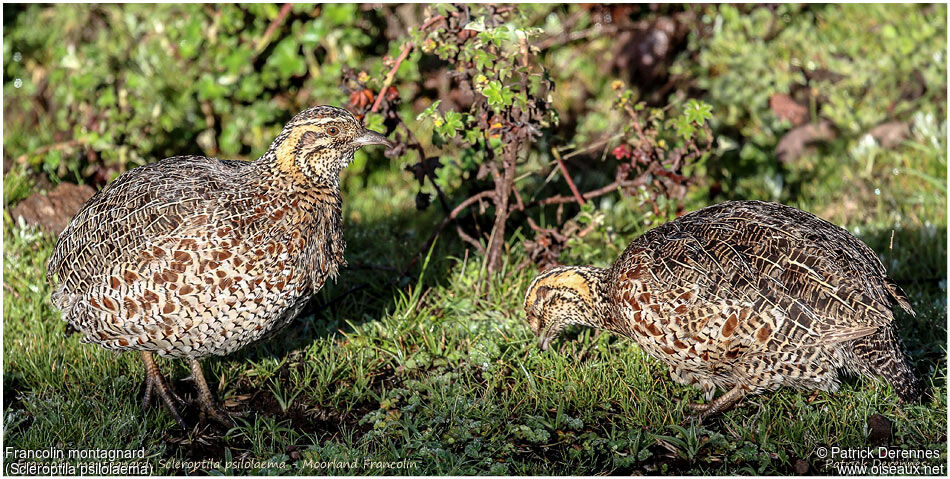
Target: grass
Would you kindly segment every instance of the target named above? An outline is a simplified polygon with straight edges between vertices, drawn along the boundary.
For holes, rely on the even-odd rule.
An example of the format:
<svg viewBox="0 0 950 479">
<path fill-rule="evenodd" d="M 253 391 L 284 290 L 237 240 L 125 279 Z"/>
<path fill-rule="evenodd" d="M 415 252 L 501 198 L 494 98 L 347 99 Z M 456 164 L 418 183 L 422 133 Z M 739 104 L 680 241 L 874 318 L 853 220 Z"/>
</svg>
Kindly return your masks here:
<svg viewBox="0 0 950 479">
<path fill-rule="evenodd" d="M 450 234 L 441 239 L 414 276 L 392 279 L 425 238 L 437 213 L 419 214 L 393 206 L 412 202 L 397 165 L 383 166 L 377 180 L 347 188 L 347 257 L 352 267 L 317 295 L 318 312 L 298 319 L 275 338 L 227 357 L 205 359 L 205 371 L 219 400 L 249 413 L 228 430 L 209 428 L 184 433 L 164 409 L 139 410 L 143 372 L 137 354 L 116 354 L 64 335 L 65 325 L 49 305 L 44 270 L 55 240 L 4 218 L 3 435 L 5 446 L 21 449 L 141 449 L 156 473 L 351 474 L 788 474 L 807 463 L 809 473 L 834 473 L 833 465 L 815 456 L 817 447 L 863 447 L 871 444 L 869 418 L 879 414 L 894 422 L 889 444 L 908 449 L 938 449 L 940 457 L 927 463 L 946 464 L 946 216 L 945 141 L 935 149 L 913 140 L 899 150 L 879 152 L 873 164 L 861 170 L 863 157 L 852 155 L 831 166 L 806 157 L 801 170 L 812 170 L 793 204 L 844 224 L 882 255 L 889 270 L 910 296 L 918 317 L 898 313 L 899 328 L 932 396 L 918 405 L 899 405 L 888 385 L 871 379 L 850 380 L 835 394 L 782 390 L 749 398 L 739 408 L 699 425 L 685 417 L 681 399 L 700 400 L 699 391 L 672 383 L 667 368 L 625 339 L 584 329 L 572 330 L 547 353 L 540 352 L 521 315 L 522 293 L 537 270 L 514 268 L 525 258 L 519 233 L 512 235 L 505 272 L 486 280 L 480 257 L 463 252 Z M 605 226 L 561 256 L 565 262 L 609 263 L 626 243 L 648 227 L 636 204 L 602 202 L 595 213 Z M 195 395 L 182 362 L 158 360 L 180 393 Z M 204 459 L 219 461 L 182 469 L 172 462 Z M 892 174 L 911 163 L 919 175 Z M 186 420 L 196 421 L 195 407 L 185 407 Z M 694 194 L 691 209 L 710 202 Z M 226 464 L 239 458 L 263 463 Z M 399 199 L 380 208 L 387 197 Z M 938 180 L 921 182 L 920 174 Z"/>
</svg>

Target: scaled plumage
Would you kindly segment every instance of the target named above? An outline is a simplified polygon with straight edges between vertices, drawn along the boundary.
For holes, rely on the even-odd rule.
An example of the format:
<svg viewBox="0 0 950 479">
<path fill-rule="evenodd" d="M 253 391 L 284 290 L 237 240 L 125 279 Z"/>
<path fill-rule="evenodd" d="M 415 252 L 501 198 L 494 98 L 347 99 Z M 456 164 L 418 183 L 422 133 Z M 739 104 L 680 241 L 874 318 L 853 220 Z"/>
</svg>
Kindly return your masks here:
<svg viewBox="0 0 950 479">
<path fill-rule="evenodd" d="M 786 387 L 835 391 L 840 384 L 840 372 L 884 377 L 903 400 L 916 400 L 923 389 L 909 362 L 895 330 L 892 304 L 914 314 L 906 295 L 890 277 L 873 251 L 845 230 L 804 211 L 778 204 L 755 201 L 734 201 L 703 208 L 654 229 L 634 240 L 610 268 L 560 267 L 544 272 L 530 285 L 524 302 L 527 319 L 543 350 L 568 323 L 607 329 L 635 340 L 647 353 L 669 365 L 674 381 L 696 385 L 712 400 L 717 387 L 729 391 L 707 405 L 693 406 L 704 416 L 727 410 L 745 395 Z"/>
<path fill-rule="evenodd" d="M 209 355 L 223 355 L 236 351 L 290 321 L 344 262 L 339 174 L 360 146 L 390 143 L 382 135 L 365 129 L 348 111 L 323 105 L 302 111 L 287 124 L 266 153 L 254 162 L 230 161 L 194 156 L 171 157 L 124 173 L 91 198 L 63 231 L 48 265 L 48 280 L 58 282 L 51 300 L 71 326 L 84 334 L 84 340 L 113 350 L 141 350 L 147 373 L 146 404 L 155 387 L 178 421 L 183 422 L 172 404 L 173 397 L 150 355 L 188 359 L 192 364 L 201 394 L 202 412 L 221 420 L 223 415 L 212 404 L 197 359 Z"/>
</svg>

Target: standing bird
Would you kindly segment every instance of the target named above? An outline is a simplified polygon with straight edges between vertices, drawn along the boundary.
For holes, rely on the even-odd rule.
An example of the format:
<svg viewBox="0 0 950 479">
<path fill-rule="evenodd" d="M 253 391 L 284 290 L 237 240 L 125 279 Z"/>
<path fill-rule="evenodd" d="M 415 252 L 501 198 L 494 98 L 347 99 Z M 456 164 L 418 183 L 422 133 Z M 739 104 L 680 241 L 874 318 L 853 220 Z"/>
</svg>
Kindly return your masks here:
<svg viewBox="0 0 950 479">
<path fill-rule="evenodd" d="M 155 392 L 182 426 L 186 426 L 175 406 L 182 401 L 169 387 L 152 356 L 188 359 L 198 391 L 202 423 L 207 416 L 228 425 L 230 419 L 216 404 L 203 375 L 199 359 L 209 355 L 225 355 L 242 348 L 286 324 L 299 313 L 311 296 L 344 265 L 339 173 L 352 161 L 355 150 L 367 145 L 393 145 L 384 135 L 365 129 L 347 110 L 321 105 L 301 111 L 285 126 L 264 155 L 254 162 L 231 161 L 195 156 L 172 157 L 125 172 L 92 197 L 79 211 L 60 236 L 48 265 L 47 280 L 58 281 L 51 299 L 70 326 L 84 335 L 83 340 L 116 350 L 139 350 L 145 366 L 146 380 L 143 408 L 147 408 Z"/>
<path fill-rule="evenodd" d="M 893 304 L 914 315 L 904 291 L 889 277 L 875 252 L 845 230 L 804 211 L 778 204 L 755 201 L 732 201 L 700 209 L 654 229 L 635 239 L 610 268 L 582 267 L 556 267 L 538 276 L 529 287 L 524 304 L 527 320 L 543 351 L 566 325 L 575 324 L 606 329 L 632 339 L 649 354 L 667 364 L 675 381 L 701 387 L 709 404 L 690 404 L 700 419 L 730 409 L 747 394 L 755 394 L 785 386 L 807 390 L 837 391 L 841 372 L 885 378 L 903 401 L 919 400 L 923 389 L 909 362 L 895 330 Z M 728 391 L 713 400 L 716 387 Z"/>
</svg>

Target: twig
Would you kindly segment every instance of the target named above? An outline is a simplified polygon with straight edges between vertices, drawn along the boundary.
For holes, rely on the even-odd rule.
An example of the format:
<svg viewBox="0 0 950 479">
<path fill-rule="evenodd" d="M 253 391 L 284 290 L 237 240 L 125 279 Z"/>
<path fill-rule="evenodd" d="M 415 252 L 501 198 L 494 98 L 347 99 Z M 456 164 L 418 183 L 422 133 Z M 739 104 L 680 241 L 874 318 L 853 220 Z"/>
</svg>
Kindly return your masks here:
<svg viewBox="0 0 950 479">
<path fill-rule="evenodd" d="M 588 234 L 596 230 L 597 223 L 592 221 L 586 226 L 576 234 L 576 238 L 583 238 Z"/>
<path fill-rule="evenodd" d="M 397 71 L 401 65 L 401 64 L 407 57 L 413 47 L 413 43 L 410 41 L 404 45 L 400 54 L 397 58 L 392 68 L 386 76 L 383 84 L 370 111 L 374 113 L 377 112 L 383 98 L 387 90 L 391 86 Z"/>
<path fill-rule="evenodd" d="M 624 109 L 630 117 L 632 123 L 639 136 L 637 141 L 642 143 L 646 137 L 639 122 L 639 117 L 638 115 L 628 102 L 624 104 Z"/>
<path fill-rule="evenodd" d="M 516 204 L 512 206 L 511 211 L 523 211 L 525 207 L 523 201 L 519 192 L 517 188 L 513 188 L 513 193 L 516 200 Z"/>
<path fill-rule="evenodd" d="M 570 175 L 566 168 L 565 164 L 556 148 L 552 148 L 552 153 L 557 161 L 560 168 L 568 185 L 579 205 L 584 205 L 585 201 L 579 192 Z"/>
<path fill-rule="evenodd" d="M 487 197 L 494 196 L 495 190 L 486 190 L 469 197 L 453 209 L 443 220 L 436 229 L 432 232 L 424 245 L 414 256 L 410 261 L 404 270 L 403 275 L 417 263 L 422 253 L 428 250 L 435 239 L 448 224 L 452 221 L 466 208 L 470 206 L 474 203 Z"/>
<path fill-rule="evenodd" d="M 527 41 L 527 37 L 523 36 L 520 40 L 520 47 L 522 55 L 522 66 L 527 67 L 529 66 L 529 51 Z"/>
<path fill-rule="evenodd" d="M 450 214 L 446 219 L 448 220 L 455 219 L 462 211 L 473 203 L 482 199 L 494 195 L 494 190 L 487 190 L 476 194 L 472 196 L 465 200 L 456 207 Z"/>
<path fill-rule="evenodd" d="M 634 180 L 620 181 L 615 181 L 607 185 L 597 189 L 586 192 L 582 196 L 586 201 L 612 192 L 619 188 L 642 185 L 645 181 L 641 177 Z M 565 203 L 576 202 L 576 198 L 573 196 L 560 195 L 546 198 L 542 200 L 536 200 L 526 204 L 522 210 L 538 206 L 542 206 L 552 204 L 561 204 Z"/>
<path fill-rule="evenodd" d="M 428 19 L 420 26 L 420 30 L 425 30 L 427 29 L 436 23 L 440 21 L 445 21 L 445 17 L 442 15 L 437 15 Z"/>
<path fill-rule="evenodd" d="M 502 250 L 504 246 L 504 235 L 509 214 L 509 203 L 511 192 L 514 188 L 514 181 L 517 152 L 521 145 L 517 144 L 509 145 L 504 154 L 502 161 L 503 170 L 501 183 L 496 180 L 495 195 L 493 199 L 495 204 L 495 219 L 490 236 L 487 252 L 487 268 L 489 272 L 496 272 L 500 267 Z M 494 165 L 494 161 L 490 165 Z"/>
<path fill-rule="evenodd" d="M 537 45 L 541 50 L 546 50 L 555 46 L 562 46 L 567 43 L 589 38 L 593 36 L 612 35 L 622 31 L 615 25 L 599 25 L 580 31 L 572 30 L 576 21 L 572 23 L 568 20 L 559 34 L 553 35 L 546 38 Z"/>
<path fill-rule="evenodd" d="M 574 157 L 579 155 L 584 154 L 592 150 L 599 148 L 604 145 L 616 139 L 617 139 L 624 135 L 622 133 L 618 133 L 606 138 L 601 139 L 596 142 L 581 149 L 573 151 L 563 157 L 564 160 L 568 160 Z"/>
<path fill-rule="evenodd" d="M 424 164 L 426 156 L 424 149 L 396 110 L 391 110 L 391 112 L 396 119 L 403 127 L 407 135 L 405 144 L 417 151 L 420 159 L 420 164 Z M 425 174 L 429 179 L 437 194 L 437 196 L 444 212 L 449 213 L 449 208 L 448 203 L 443 191 L 436 182 L 436 179 L 432 170 L 424 168 Z"/>
<path fill-rule="evenodd" d="M 460 226 L 456 225 L 456 231 L 459 237 L 464 241 L 474 246 L 479 253 L 484 255 L 485 251 L 484 247 L 476 240 L 467 234 L 462 230 Z"/>
<path fill-rule="evenodd" d="M 265 31 L 262 37 L 258 41 L 255 50 L 258 54 L 269 41 L 270 37 L 285 19 L 292 9 L 293 3 L 285 3 L 281 8 L 278 14 Z"/>
<path fill-rule="evenodd" d="M 528 219 L 528 223 L 531 228 L 538 233 L 549 234 L 554 237 L 554 239 L 560 242 L 565 242 L 568 238 L 562 234 L 555 228 L 543 228 L 538 225 L 533 219 L 529 217 Z"/>
<path fill-rule="evenodd" d="M 619 188 L 627 186 L 635 186 L 643 181 L 626 181 L 620 182 L 616 181 L 612 183 L 600 188 L 587 192 L 582 195 L 585 199 L 590 199 L 604 195 L 612 192 Z M 542 205 L 567 203 L 575 200 L 571 197 L 566 196 L 560 195 L 562 196 L 551 197 L 538 201 L 538 205 Z"/>
</svg>

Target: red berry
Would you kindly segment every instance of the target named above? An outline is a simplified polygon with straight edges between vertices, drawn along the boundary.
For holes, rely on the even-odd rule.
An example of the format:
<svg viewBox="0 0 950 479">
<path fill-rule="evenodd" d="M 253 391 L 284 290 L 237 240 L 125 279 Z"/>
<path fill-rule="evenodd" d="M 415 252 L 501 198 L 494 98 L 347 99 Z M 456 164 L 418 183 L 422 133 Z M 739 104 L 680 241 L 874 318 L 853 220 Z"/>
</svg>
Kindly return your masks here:
<svg viewBox="0 0 950 479">
<path fill-rule="evenodd" d="M 620 159 L 631 158 L 631 152 L 630 147 L 626 144 L 621 144 L 613 149 L 613 154 L 616 158 Z"/>
</svg>

